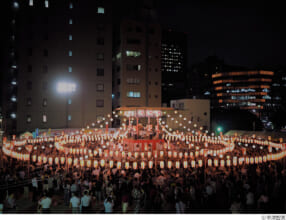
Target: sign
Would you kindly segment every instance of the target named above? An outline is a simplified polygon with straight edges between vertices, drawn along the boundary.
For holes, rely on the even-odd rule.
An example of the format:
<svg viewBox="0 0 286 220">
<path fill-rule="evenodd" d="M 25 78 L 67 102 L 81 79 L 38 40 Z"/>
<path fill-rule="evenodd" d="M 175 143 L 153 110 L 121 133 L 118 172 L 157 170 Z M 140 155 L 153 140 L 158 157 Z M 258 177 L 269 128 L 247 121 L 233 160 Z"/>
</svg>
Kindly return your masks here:
<svg viewBox="0 0 286 220">
<path fill-rule="evenodd" d="M 129 117 L 148 117 L 153 118 L 162 116 L 162 111 L 160 110 L 146 110 L 138 109 L 140 110 L 128 111 L 124 111 L 124 116 Z"/>
</svg>

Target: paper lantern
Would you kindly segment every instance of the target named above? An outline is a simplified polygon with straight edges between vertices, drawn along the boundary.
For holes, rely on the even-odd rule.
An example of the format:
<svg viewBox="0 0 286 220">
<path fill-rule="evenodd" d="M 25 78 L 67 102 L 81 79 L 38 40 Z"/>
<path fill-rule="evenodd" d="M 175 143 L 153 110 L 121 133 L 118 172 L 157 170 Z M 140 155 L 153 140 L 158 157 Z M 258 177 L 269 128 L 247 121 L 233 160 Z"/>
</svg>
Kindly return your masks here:
<svg viewBox="0 0 286 220">
<path fill-rule="evenodd" d="M 248 166 L 249 162 L 249 157 L 246 157 L 245 160 L 245 162 Z"/>
<path fill-rule="evenodd" d="M 129 169 L 129 162 L 125 162 L 125 169 Z"/>
<path fill-rule="evenodd" d="M 186 151 L 184 154 L 184 158 L 187 159 L 188 157 L 188 153 Z"/>
<path fill-rule="evenodd" d="M 42 157 L 40 156 L 38 156 L 38 163 L 41 163 L 42 161 Z"/>
<path fill-rule="evenodd" d="M 135 152 L 134 155 L 137 160 L 138 157 L 138 152 Z"/>
<path fill-rule="evenodd" d="M 208 159 L 208 166 L 211 167 L 212 165 L 212 160 L 210 159 Z"/>
<path fill-rule="evenodd" d="M 71 165 L 72 163 L 72 158 L 68 158 L 68 165 Z"/>
<path fill-rule="evenodd" d="M 214 166 L 217 167 L 218 165 L 218 159 L 214 159 Z"/>
<path fill-rule="evenodd" d="M 80 166 L 83 167 L 84 167 L 85 163 L 84 165 L 84 160 L 80 160 Z"/>
<path fill-rule="evenodd" d="M 194 168 L 196 167 L 196 161 L 192 160 L 191 163 L 191 167 Z"/>
<path fill-rule="evenodd" d="M 203 163 L 201 159 L 198 161 L 199 167 L 202 167 L 203 165 Z"/>
<path fill-rule="evenodd" d="M 237 166 L 237 157 L 233 157 L 233 165 L 236 166 Z"/>
<path fill-rule="evenodd" d="M 223 167 L 225 166 L 225 161 L 224 160 L 220 160 L 220 166 Z"/>
<path fill-rule="evenodd" d="M 179 158 L 182 159 L 183 157 L 183 153 L 181 151 L 179 154 Z"/>
<path fill-rule="evenodd" d="M 267 157 L 265 156 L 263 156 L 263 162 L 267 162 Z"/>
<path fill-rule="evenodd" d="M 128 152 L 128 156 L 129 158 L 133 155 L 132 154 L 131 152 Z"/>
<path fill-rule="evenodd" d="M 119 160 L 117 163 L 117 168 L 120 169 L 121 169 L 121 162 Z"/>
<path fill-rule="evenodd" d="M 148 164 L 149 168 L 152 169 L 153 167 L 153 161 L 149 161 Z"/>
<path fill-rule="evenodd" d="M 109 155 L 111 156 L 109 157 L 113 157 L 113 151 L 110 151 Z"/>
<path fill-rule="evenodd" d="M 198 157 L 199 156 L 199 152 L 197 151 L 195 151 L 195 157 Z"/>
<path fill-rule="evenodd" d="M 172 156 L 172 151 L 168 151 L 168 157 L 171 158 Z"/>
<path fill-rule="evenodd" d="M 160 151 L 160 157 L 162 158 L 164 155 L 164 151 Z"/>
<path fill-rule="evenodd" d="M 229 159 L 227 159 L 227 166 L 230 166 L 231 164 L 231 160 Z"/>
<path fill-rule="evenodd" d="M 173 153 L 173 157 L 176 158 L 177 158 L 177 152 L 175 150 Z"/>
<path fill-rule="evenodd" d="M 137 163 L 138 162 L 133 162 L 133 169 L 136 170 L 138 166 Z"/>
<path fill-rule="evenodd" d="M 105 160 L 103 158 L 100 162 L 100 166 L 103 167 L 105 166 Z"/>
<path fill-rule="evenodd" d="M 157 158 L 157 151 L 154 151 L 154 158 Z"/>
<path fill-rule="evenodd" d="M 32 161 L 35 162 L 37 161 L 37 155 L 33 155 L 32 157 Z"/>
<path fill-rule="evenodd" d="M 118 157 L 119 153 L 118 151 L 115 151 L 115 157 Z"/>
<path fill-rule="evenodd" d="M 65 162 L 65 157 L 61 157 L 60 160 L 61 164 L 64 164 Z"/>
<path fill-rule="evenodd" d="M 188 163 L 189 162 L 185 161 L 183 163 L 184 168 L 186 169 L 188 167 Z"/>
<path fill-rule="evenodd" d="M 164 169 L 164 161 L 160 161 L 160 168 L 163 169 Z"/>
<path fill-rule="evenodd" d="M 179 169 L 180 167 L 180 162 L 178 161 L 176 161 L 176 168 Z"/>
<path fill-rule="evenodd" d="M 146 165 L 144 161 L 142 161 L 141 164 L 141 169 L 145 169 L 145 167 Z"/>
<path fill-rule="evenodd" d="M 43 158 L 43 163 L 46 164 L 47 162 L 47 157 L 45 155 Z"/>
<path fill-rule="evenodd" d="M 52 165 L 53 163 L 53 158 L 51 157 L 49 157 L 49 165 Z"/>
<path fill-rule="evenodd" d="M 259 156 L 259 163 L 262 163 L 262 156 Z"/>
<path fill-rule="evenodd" d="M 95 150 L 93 152 L 94 156 L 96 156 L 98 152 Z"/>
<path fill-rule="evenodd" d="M 98 168 L 98 161 L 96 160 L 93 161 L 93 166 L 94 168 Z"/>
<path fill-rule="evenodd" d="M 148 152 L 148 158 L 151 158 L 152 153 L 150 152 Z"/>
<path fill-rule="evenodd" d="M 112 168 L 113 168 L 114 164 L 113 160 L 110 160 L 109 163 L 109 167 Z"/>
<path fill-rule="evenodd" d="M 254 158 L 252 156 L 250 159 L 250 164 L 253 164 L 254 162 Z"/>
<path fill-rule="evenodd" d="M 104 153 L 104 157 L 107 158 L 108 156 L 108 152 L 106 150 Z"/>
<path fill-rule="evenodd" d="M 168 161 L 168 168 L 171 169 L 172 167 L 172 161 Z"/>
<path fill-rule="evenodd" d="M 125 158 L 126 156 L 126 154 L 123 150 L 122 154 L 122 158 Z"/>
<path fill-rule="evenodd" d="M 144 156 L 144 152 L 141 152 L 141 157 L 143 160 Z"/>
</svg>

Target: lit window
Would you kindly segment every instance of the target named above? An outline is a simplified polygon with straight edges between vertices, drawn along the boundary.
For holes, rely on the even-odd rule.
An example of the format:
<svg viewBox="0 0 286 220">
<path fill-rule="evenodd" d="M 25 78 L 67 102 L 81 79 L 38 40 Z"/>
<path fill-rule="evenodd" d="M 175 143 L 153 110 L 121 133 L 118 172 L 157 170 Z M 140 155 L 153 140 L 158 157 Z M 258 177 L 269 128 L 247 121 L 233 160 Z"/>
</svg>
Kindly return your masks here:
<svg viewBox="0 0 286 220">
<path fill-rule="evenodd" d="M 117 59 L 120 59 L 121 57 L 121 52 L 119 52 L 116 56 Z"/>
<path fill-rule="evenodd" d="M 68 68 L 68 72 L 72 72 L 72 67 L 70 65 Z"/>
<path fill-rule="evenodd" d="M 96 90 L 101 92 L 104 91 L 104 84 L 97 84 L 96 86 Z"/>
<path fill-rule="evenodd" d="M 73 7 L 73 3 L 70 2 L 69 7 L 71 10 Z"/>
<path fill-rule="evenodd" d="M 134 71 L 140 71 L 141 69 L 141 65 L 135 65 L 127 64 L 126 69 L 127 67 L 127 70 L 132 71 L 136 70 Z"/>
<path fill-rule="evenodd" d="M 72 35 L 70 33 L 69 38 L 70 42 L 72 39 Z"/>
<path fill-rule="evenodd" d="M 68 100 L 68 104 L 71 105 L 72 103 L 72 99 L 69 98 Z"/>
<path fill-rule="evenodd" d="M 12 102 L 16 102 L 17 100 L 16 96 L 12 96 L 11 99 Z"/>
<path fill-rule="evenodd" d="M 17 83 L 15 79 L 10 83 L 13 85 L 17 85 Z"/>
<path fill-rule="evenodd" d="M 126 51 L 126 56 L 137 57 L 139 57 L 141 54 L 141 52 L 137 51 Z"/>
<path fill-rule="evenodd" d="M 141 97 L 141 93 L 140 92 L 136 92 L 130 91 L 128 92 L 127 93 L 127 97 L 132 98 L 140 98 Z"/>
<path fill-rule="evenodd" d="M 72 117 L 71 115 L 68 115 L 68 120 L 71 121 Z"/>
<path fill-rule="evenodd" d="M 59 82 L 57 85 L 57 91 L 60 93 L 71 93 L 76 91 L 76 85 L 75 83 L 65 82 Z"/>
<path fill-rule="evenodd" d="M 13 5 L 14 8 L 17 9 L 19 8 L 19 3 L 18 2 L 14 2 Z"/>
<path fill-rule="evenodd" d="M 26 121 L 27 123 L 31 123 L 32 120 L 31 115 L 27 115 Z"/>
<path fill-rule="evenodd" d="M 45 7 L 48 8 L 49 6 L 49 1 L 47 0 L 45 0 Z"/>
<path fill-rule="evenodd" d="M 70 17 L 69 22 L 69 24 L 73 24 L 73 21 Z"/>
<path fill-rule="evenodd" d="M 16 118 L 16 113 L 11 113 L 10 116 L 13 120 L 14 119 Z"/>
<path fill-rule="evenodd" d="M 47 98 L 44 98 L 42 104 L 43 107 L 46 107 L 47 105 Z"/>
<path fill-rule="evenodd" d="M 70 49 L 69 54 L 69 56 L 72 56 L 72 51 Z"/>
<path fill-rule="evenodd" d="M 100 14 L 104 14 L 105 13 L 105 9 L 102 7 L 98 7 L 97 9 L 97 13 Z"/>
<path fill-rule="evenodd" d="M 42 119 L 43 123 L 46 123 L 47 121 L 47 115 L 45 114 L 44 113 Z"/>
<path fill-rule="evenodd" d="M 33 6 L 33 0 L 29 0 L 29 6 Z"/>
</svg>

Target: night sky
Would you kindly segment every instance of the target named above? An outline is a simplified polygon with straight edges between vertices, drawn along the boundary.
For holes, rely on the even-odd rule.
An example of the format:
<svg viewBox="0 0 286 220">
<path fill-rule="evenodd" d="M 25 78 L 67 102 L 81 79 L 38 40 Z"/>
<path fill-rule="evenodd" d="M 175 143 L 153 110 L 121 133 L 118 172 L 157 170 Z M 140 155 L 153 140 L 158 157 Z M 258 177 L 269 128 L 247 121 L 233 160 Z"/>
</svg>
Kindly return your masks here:
<svg viewBox="0 0 286 220">
<path fill-rule="evenodd" d="M 285 8 L 282 1 L 270 1 L 266 2 L 253 0 L 246 1 L 242 0 L 208 0 L 180 0 L 176 1 L 170 0 L 158 0 L 157 8 L 159 21 L 166 27 L 171 27 L 171 29 L 188 33 L 188 50 L 189 54 L 188 63 L 190 65 L 202 61 L 209 55 L 215 55 L 224 60 L 226 64 L 244 66 L 248 67 L 285 65 L 286 34 L 286 15 Z"/>
</svg>

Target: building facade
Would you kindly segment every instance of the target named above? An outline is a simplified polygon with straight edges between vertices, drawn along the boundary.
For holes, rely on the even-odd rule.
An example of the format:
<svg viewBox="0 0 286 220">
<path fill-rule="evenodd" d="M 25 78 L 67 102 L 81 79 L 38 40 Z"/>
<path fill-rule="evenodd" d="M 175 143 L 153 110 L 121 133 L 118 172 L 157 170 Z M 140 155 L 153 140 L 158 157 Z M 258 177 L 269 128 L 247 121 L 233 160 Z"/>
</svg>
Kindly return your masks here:
<svg viewBox="0 0 286 220">
<path fill-rule="evenodd" d="M 11 6 L 15 14 L 11 19 L 11 29 L 15 31 L 11 34 L 11 38 L 16 40 L 15 47 L 11 49 L 10 55 L 15 57 L 9 68 L 8 85 L 16 88 L 4 98 L 8 106 L 13 103 L 17 107 L 13 109 L 5 109 L 4 114 L 10 118 L 6 121 L 12 120 L 16 121 L 16 131 L 20 132 L 28 130 L 51 128 L 80 128 L 99 119 L 112 112 L 112 20 L 112 9 L 110 1 L 98 1 L 86 0 L 76 1 L 72 0 L 68 1 L 28 0 L 18 1 L 14 0 Z"/>
<path fill-rule="evenodd" d="M 176 110 L 166 119 L 167 121 L 168 129 L 172 129 L 171 131 L 176 129 L 189 131 L 200 131 L 204 132 L 206 131 L 210 131 L 211 127 L 210 112 L 210 100 L 204 99 L 181 99 L 177 100 L 170 100 L 170 107 Z"/>
<path fill-rule="evenodd" d="M 188 89 L 187 84 L 187 73 L 186 75 L 187 67 L 187 36 L 185 33 L 177 32 L 170 30 L 162 30 L 161 56 L 162 78 L 162 103 L 165 107 L 170 104 L 170 100 L 177 99 L 186 98 Z"/>
<path fill-rule="evenodd" d="M 119 26 L 114 54 L 113 79 L 113 108 L 124 107 L 161 107 L 161 29 L 158 23 L 129 19 L 123 19 Z"/>
<path fill-rule="evenodd" d="M 214 92 L 214 99 L 216 107 L 228 108 L 232 108 L 234 107 L 242 109 L 251 110 L 254 112 L 263 110 L 270 102 L 271 97 L 269 96 L 270 92 L 271 85 L 274 72 L 270 71 L 258 70 L 252 71 L 223 72 L 212 74 L 212 80 Z"/>
</svg>

